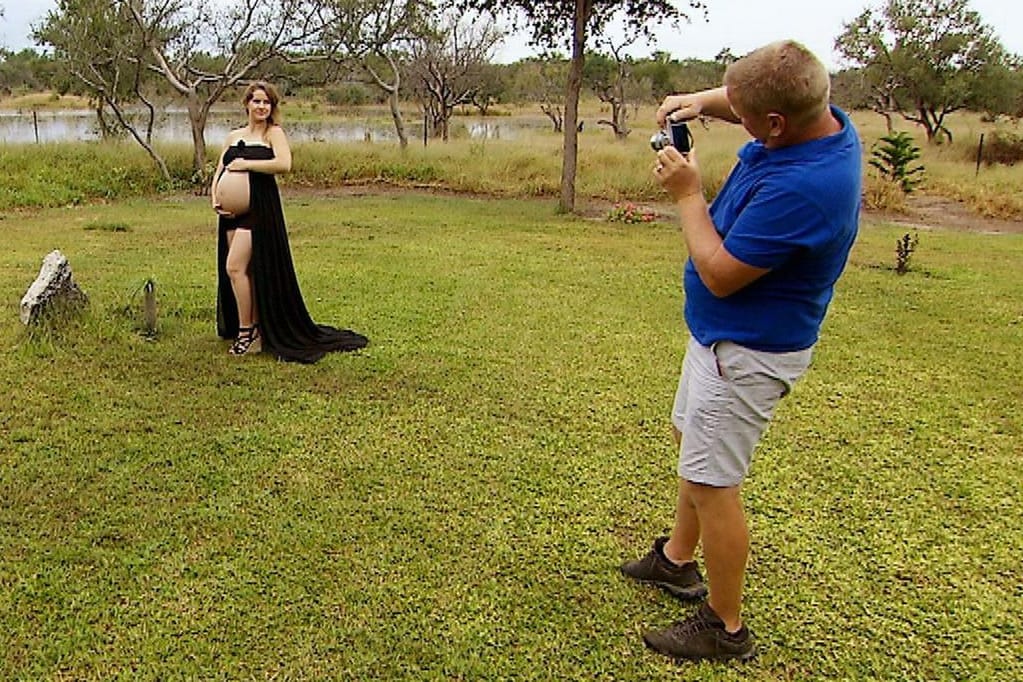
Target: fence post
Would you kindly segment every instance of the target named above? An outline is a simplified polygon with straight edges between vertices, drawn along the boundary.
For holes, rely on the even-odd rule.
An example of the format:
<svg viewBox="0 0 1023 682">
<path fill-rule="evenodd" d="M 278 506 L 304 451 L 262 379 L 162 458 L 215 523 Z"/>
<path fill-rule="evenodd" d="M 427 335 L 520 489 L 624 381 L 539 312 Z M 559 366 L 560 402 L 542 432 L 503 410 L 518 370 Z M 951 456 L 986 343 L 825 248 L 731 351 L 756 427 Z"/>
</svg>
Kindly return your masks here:
<svg viewBox="0 0 1023 682">
<path fill-rule="evenodd" d="M 976 160 L 975 177 L 979 175 L 979 171 L 982 159 L 982 153 L 984 141 L 984 133 L 981 133 L 978 145 Z"/>
</svg>

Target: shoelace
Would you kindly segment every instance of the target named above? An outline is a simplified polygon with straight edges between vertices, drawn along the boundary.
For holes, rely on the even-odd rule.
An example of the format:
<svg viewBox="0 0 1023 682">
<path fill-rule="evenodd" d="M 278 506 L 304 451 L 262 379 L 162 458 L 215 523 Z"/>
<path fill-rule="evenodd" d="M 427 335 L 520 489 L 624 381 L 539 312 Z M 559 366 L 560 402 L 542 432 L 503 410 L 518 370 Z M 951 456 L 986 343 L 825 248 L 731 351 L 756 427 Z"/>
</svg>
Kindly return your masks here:
<svg viewBox="0 0 1023 682">
<path fill-rule="evenodd" d="M 709 621 L 705 618 L 701 609 L 697 611 L 694 615 L 684 620 L 675 622 L 670 628 L 671 632 L 680 638 L 685 638 L 696 634 L 700 632 L 714 628 L 714 624 Z"/>
</svg>

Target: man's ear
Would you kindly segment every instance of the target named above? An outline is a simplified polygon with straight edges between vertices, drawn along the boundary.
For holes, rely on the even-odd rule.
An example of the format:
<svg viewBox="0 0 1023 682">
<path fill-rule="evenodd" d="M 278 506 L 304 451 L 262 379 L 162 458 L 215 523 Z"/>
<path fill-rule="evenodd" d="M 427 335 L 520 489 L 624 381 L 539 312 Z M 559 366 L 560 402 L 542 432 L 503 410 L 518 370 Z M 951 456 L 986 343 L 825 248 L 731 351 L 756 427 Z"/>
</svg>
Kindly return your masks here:
<svg viewBox="0 0 1023 682">
<path fill-rule="evenodd" d="M 787 130 L 787 120 L 784 114 L 770 111 L 767 115 L 769 125 L 768 138 L 779 139 L 783 137 Z"/>
</svg>

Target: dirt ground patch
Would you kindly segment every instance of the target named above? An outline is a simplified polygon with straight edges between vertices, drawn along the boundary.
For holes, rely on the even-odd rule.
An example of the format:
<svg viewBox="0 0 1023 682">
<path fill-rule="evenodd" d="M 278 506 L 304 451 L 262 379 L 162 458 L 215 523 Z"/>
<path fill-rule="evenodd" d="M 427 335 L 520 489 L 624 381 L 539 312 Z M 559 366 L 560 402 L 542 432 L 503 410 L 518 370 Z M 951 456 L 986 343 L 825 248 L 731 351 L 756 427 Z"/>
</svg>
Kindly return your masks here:
<svg viewBox="0 0 1023 682">
<path fill-rule="evenodd" d="M 964 203 L 938 196 L 913 195 L 908 198 L 905 212 L 889 212 L 864 209 L 861 220 L 872 222 L 883 222 L 920 230 L 952 230 L 991 234 L 1023 234 L 1023 220 L 1008 220 L 985 217 L 968 208 Z M 604 218 L 613 204 L 609 202 L 585 201 L 581 211 L 585 216 L 597 219 Z M 638 211 L 652 211 L 661 217 L 675 219 L 667 204 L 642 203 L 636 202 Z"/>
<path fill-rule="evenodd" d="M 915 195 L 908 197 L 905 212 L 889 212 L 863 209 L 861 221 L 889 223 L 919 230 L 952 230 L 991 234 L 1023 234 L 1023 220 L 1008 220 L 984 217 L 968 208 L 964 203 L 942 197 Z M 605 217 L 613 204 L 609 202 L 590 201 L 584 203 L 581 211 L 585 216 L 600 219 Z M 651 211 L 663 218 L 674 219 L 675 215 L 668 204 L 635 202 L 639 212 Z"/>
<path fill-rule="evenodd" d="M 936 230 L 945 229 L 990 234 L 1023 234 L 1023 220 L 1008 220 L 984 217 L 968 208 L 964 203 L 942 197 L 915 194 L 907 198 L 906 212 L 893 212 L 864 210 L 863 219 L 872 222 L 884 222 L 921 230 Z M 325 188 L 290 187 L 287 192 L 295 196 L 316 196 L 320 197 L 376 195 L 415 192 L 456 196 L 478 196 L 428 186 L 402 187 L 381 183 Z M 577 198 L 577 210 L 583 217 L 594 220 L 603 220 L 614 205 L 611 201 L 588 198 Z M 675 215 L 668 202 L 634 202 L 639 212 L 650 212 L 662 219 L 675 220 Z"/>
<path fill-rule="evenodd" d="M 1016 234 L 1023 233 L 1023 220 L 1008 220 L 984 217 L 969 209 L 963 203 L 941 197 L 921 195 L 914 195 L 909 198 L 906 213 L 895 213 L 871 211 L 865 214 L 872 219 L 924 230 L 935 229 L 946 229 L 991 234 Z"/>
</svg>

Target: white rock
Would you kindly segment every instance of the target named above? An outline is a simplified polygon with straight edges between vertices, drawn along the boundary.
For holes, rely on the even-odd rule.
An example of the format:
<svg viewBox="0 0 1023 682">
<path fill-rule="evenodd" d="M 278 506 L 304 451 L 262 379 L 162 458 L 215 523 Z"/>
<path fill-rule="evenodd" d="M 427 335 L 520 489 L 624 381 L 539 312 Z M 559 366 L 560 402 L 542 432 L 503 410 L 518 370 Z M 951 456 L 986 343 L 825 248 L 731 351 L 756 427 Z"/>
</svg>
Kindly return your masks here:
<svg viewBox="0 0 1023 682">
<path fill-rule="evenodd" d="M 35 321 L 48 308 L 58 303 L 75 307 L 88 303 L 88 298 L 74 280 L 69 262 L 59 250 L 54 250 L 44 258 L 39 275 L 22 298 L 20 306 L 20 320 L 27 325 Z"/>
</svg>

